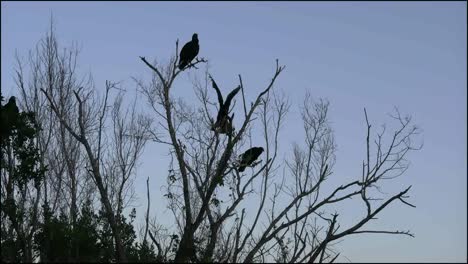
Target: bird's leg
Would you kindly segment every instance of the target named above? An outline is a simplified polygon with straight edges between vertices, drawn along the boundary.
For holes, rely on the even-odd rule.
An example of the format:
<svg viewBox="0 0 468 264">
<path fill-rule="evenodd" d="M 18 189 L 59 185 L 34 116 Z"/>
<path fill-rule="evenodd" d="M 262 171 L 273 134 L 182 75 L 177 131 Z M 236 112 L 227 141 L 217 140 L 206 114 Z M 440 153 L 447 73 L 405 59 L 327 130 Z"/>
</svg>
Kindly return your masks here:
<svg viewBox="0 0 468 264">
<path fill-rule="evenodd" d="M 262 160 L 258 160 L 260 161 L 253 162 L 249 167 L 253 167 L 252 168 L 261 163 Z"/>
<path fill-rule="evenodd" d="M 196 59 L 195 63 L 193 63 L 190 61 L 186 67 L 186 69 L 190 68 L 194 67 L 192 68 L 198 69 L 195 65 L 196 62 L 197 64 L 198 59 Z"/>
<path fill-rule="evenodd" d="M 189 63 L 186 67 L 185 69 L 192 68 L 192 67 L 196 69 L 199 69 L 195 66 L 196 65 L 190 62 Z"/>
<path fill-rule="evenodd" d="M 193 62 L 189 62 L 187 67 L 185 68 L 190 68 L 192 67 L 196 69 L 198 69 L 195 65 L 199 63 L 205 62 L 206 64 L 207 60 L 203 58 L 199 59 L 200 58 L 196 57 L 194 62 L 192 63 Z"/>
<path fill-rule="evenodd" d="M 232 162 L 232 168 L 236 168 L 237 169 L 241 164 L 242 163 L 238 160 L 234 160 L 236 161 Z"/>
</svg>

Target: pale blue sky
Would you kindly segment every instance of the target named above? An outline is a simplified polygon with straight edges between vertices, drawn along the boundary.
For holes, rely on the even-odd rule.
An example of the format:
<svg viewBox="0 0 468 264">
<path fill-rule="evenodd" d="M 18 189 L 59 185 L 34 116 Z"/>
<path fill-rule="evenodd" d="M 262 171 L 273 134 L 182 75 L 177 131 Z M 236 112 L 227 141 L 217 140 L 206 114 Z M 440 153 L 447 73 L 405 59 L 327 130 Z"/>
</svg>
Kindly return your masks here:
<svg viewBox="0 0 468 264">
<path fill-rule="evenodd" d="M 396 203 L 380 216 L 373 226 L 390 229 L 411 229 L 416 235 L 415 239 L 399 236 L 371 235 L 348 237 L 338 246 L 346 257 L 355 262 L 442 261 L 466 262 L 467 258 L 467 140 L 467 75 L 467 23 L 466 2 L 245 2 L 177 3 L 161 2 L 1 2 L 1 87 L 5 94 L 16 94 L 12 83 L 14 50 L 25 55 L 45 33 L 51 11 L 54 15 L 59 41 L 66 46 L 77 40 L 82 47 L 80 71 L 92 71 L 97 89 L 103 89 L 105 80 L 122 81 L 130 91 L 135 87 L 130 76 L 148 77 L 149 71 L 138 59 L 140 55 L 167 61 L 172 52 L 177 38 L 183 43 L 189 40 L 193 32 L 198 32 L 200 41 L 200 55 L 210 60 L 211 72 L 223 87 L 235 87 L 238 73 L 242 74 L 246 87 L 251 87 L 246 97 L 250 100 L 268 82 L 274 67 L 275 57 L 287 67 L 275 86 L 289 93 L 292 103 L 298 103 L 307 90 L 316 98 L 323 97 L 331 102 L 330 114 L 338 146 L 334 180 L 336 184 L 360 174 L 360 165 L 364 156 L 365 123 L 363 117 L 363 107 L 367 107 L 370 119 L 378 125 L 390 120 L 384 116 L 396 106 L 405 114 L 412 114 L 414 122 L 423 129 L 424 150 L 410 154 L 411 166 L 405 175 L 391 185 L 398 190 L 413 184 L 410 201 L 418 206 L 414 210 Z M 136 184 L 138 193 L 143 192 L 146 176 L 151 175 L 151 182 L 165 182 L 167 164 L 166 149 L 151 142 L 142 157 Z M 294 106 L 281 142 L 286 151 L 302 129 Z M 190 88 L 186 73 L 174 91 L 190 101 L 192 94 L 180 92 Z M 151 211 L 164 220 L 163 205 L 159 203 Z M 163 197 L 156 186 L 152 195 L 155 200 Z M 144 196 L 139 204 L 145 205 Z M 143 213 L 143 206 L 137 212 Z"/>
</svg>

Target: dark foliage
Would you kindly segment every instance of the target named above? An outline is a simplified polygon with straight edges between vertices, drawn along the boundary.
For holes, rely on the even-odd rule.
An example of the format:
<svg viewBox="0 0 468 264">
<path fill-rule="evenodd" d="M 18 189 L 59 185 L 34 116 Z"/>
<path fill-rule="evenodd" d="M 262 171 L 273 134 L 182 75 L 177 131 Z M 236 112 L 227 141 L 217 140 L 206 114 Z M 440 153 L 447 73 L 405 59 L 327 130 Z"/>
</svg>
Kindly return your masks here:
<svg viewBox="0 0 468 264">
<path fill-rule="evenodd" d="M 39 128 L 35 121 L 34 113 L 28 112 L 19 112 L 15 99 L 11 97 L 8 103 L 0 109 L 1 118 L 0 125 L 2 129 L 1 144 L 1 171 L 7 175 L 6 197 L 1 207 L 1 262 L 30 262 L 34 260 L 59 263 L 68 262 L 116 262 L 115 247 L 111 229 L 102 209 L 95 213 L 92 203 L 88 200 L 82 205 L 81 210 L 74 223 L 69 215 L 64 211 L 52 212 L 46 201 L 42 208 L 42 217 L 33 217 L 33 208 L 24 208 L 19 198 L 14 195 L 16 191 L 22 192 L 30 182 L 38 191 L 47 169 L 40 166 L 40 155 L 35 143 Z M 129 262 L 157 262 L 155 246 L 137 242 L 133 223 L 136 213 L 134 208 L 128 220 L 122 214 L 119 218 L 119 226 L 122 231 L 122 237 Z M 27 233 L 22 224 L 27 219 L 37 219 L 35 224 L 36 228 Z"/>
<path fill-rule="evenodd" d="M 2 231 L 2 242 L 1 260 L 6 262 L 31 261 L 33 257 L 29 254 L 32 245 L 30 241 L 31 233 L 23 229 L 23 223 L 28 219 L 32 219 L 33 232 L 34 230 L 36 217 L 33 208 L 28 208 L 24 206 L 24 198 L 28 184 L 32 183 L 37 193 L 47 168 L 40 166 L 40 162 L 41 158 L 35 142 L 39 127 L 35 121 L 34 113 L 30 112 L 19 112 L 16 102 L 15 97 L 11 97 L 6 105 L 1 105 L 0 110 L 0 118 L 1 135 L 0 139 L 1 151 L 1 173 L 6 176 L 5 189 L 5 198 L 1 207 Z M 21 194 L 23 199 L 15 198 Z"/>
</svg>

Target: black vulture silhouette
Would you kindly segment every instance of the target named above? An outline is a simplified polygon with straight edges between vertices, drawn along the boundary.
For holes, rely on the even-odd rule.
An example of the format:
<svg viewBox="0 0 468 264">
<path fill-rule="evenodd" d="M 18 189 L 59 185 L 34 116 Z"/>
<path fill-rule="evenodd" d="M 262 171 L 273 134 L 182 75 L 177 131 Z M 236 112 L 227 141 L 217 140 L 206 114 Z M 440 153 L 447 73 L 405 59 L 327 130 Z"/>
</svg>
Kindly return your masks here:
<svg viewBox="0 0 468 264">
<path fill-rule="evenodd" d="M 16 100 L 15 96 L 11 96 L 8 102 L 8 103 L 1 107 L 0 115 L 1 119 L 1 133 L 2 137 L 4 136 L 8 136 L 11 130 L 16 124 L 19 114 L 19 110 L 16 104 Z"/>
<path fill-rule="evenodd" d="M 217 119 L 218 120 L 221 118 L 227 117 L 229 112 L 230 104 L 235 95 L 238 93 L 241 87 L 239 86 L 230 92 L 226 98 L 226 100 L 222 106 L 220 106 Z"/>
<path fill-rule="evenodd" d="M 243 172 L 247 166 L 249 166 L 261 155 L 264 150 L 262 147 L 254 147 L 249 149 L 242 154 L 240 158 L 241 160 L 239 166 L 239 172 Z"/>
<path fill-rule="evenodd" d="M 224 100 L 223 99 L 222 95 L 219 88 L 214 80 L 210 74 L 209 77 L 210 78 L 212 82 L 212 86 L 216 91 L 217 95 L 220 108 L 220 110 L 223 105 Z"/>
<path fill-rule="evenodd" d="M 16 98 L 15 96 L 11 96 L 8 102 L 4 107 L 6 111 L 12 114 L 17 115 L 19 112 L 19 110 L 16 104 Z"/>
<path fill-rule="evenodd" d="M 193 33 L 192 40 L 185 44 L 181 50 L 180 55 L 179 64 L 178 66 L 181 71 L 183 69 L 198 55 L 199 51 L 199 42 L 197 33 Z"/>
<path fill-rule="evenodd" d="M 229 110 L 231 102 L 234 97 L 239 91 L 241 87 L 239 86 L 230 92 L 226 98 L 226 101 L 224 101 L 221 93 L 219 88 L 213 78 L 209 76 L 212 82 L 212 86 L 216 91 L 220 108 L 218 112 L 216 121 L 212 129 L 214 131 L 218 130 L 218 132 L 224 134 L 228 133 L 232 131 L 232 122 L 235 115 L 229 116 Z"/>
<path fill-rule="evenodd" d="M 234 129 L 233 126 L 232 122 L 234 117 L 234 113 L 230 116 L 226 116 L 226 117 L 221 119 L 216 123 L 213 125 L 212 130 L 215 131 L 216 131 L 221 134 L 225 134 L 232 133 L 233 129 Z"/>
</svg>

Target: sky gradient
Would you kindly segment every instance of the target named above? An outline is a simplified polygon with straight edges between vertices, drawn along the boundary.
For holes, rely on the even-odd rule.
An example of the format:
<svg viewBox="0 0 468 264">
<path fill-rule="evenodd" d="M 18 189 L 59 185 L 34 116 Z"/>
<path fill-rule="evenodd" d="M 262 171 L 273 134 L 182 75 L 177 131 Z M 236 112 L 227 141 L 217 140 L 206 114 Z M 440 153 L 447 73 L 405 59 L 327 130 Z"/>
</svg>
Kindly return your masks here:
<svg viewBox="0 0 468 264">
<path fill-rule="evenodd" d="M 26 56 L 47 30 L 50 14 L 54 16 L 58 38 L 62 48 L 76 40 L 82 48 L 78 70 L 92 72 L 97 89 L 104 89 L 104 80 L 121 81 L 130 90 L 136 88 L 130 76 L 149 78 L 149 69 L 140 62 L 138 56 L 167 61 L 174 50 L 175 39 L 179 38 L 182 44 L 191 39 L 192 33 L 197 32 L 200 40 L 200 56 L 210 59 L 211 73 L 222 87 L 236 87 L 238 74 L 242 74 L 244 85 L 250 89 L 246 97 L 250 102 L 272 77 L 276 57 L 286 68 L 275 86 L 286 92 L 294 105 L 299 104 L 307 90 L 316 98 L 327 98 L 330 102 L 330 116 L 338 147 L 334 181 L 337 185 L 359 174 L 365 151 L 365 124 L 363 108 L 367 108 L 370 120 L 377 126 L 390 120 L 387 115 L 396 105 L 403 114 L 410 114 L 423 133 L 419 139 L 424 142 L 423 150 L 410 153 L 411 168 L 391 186 L 399 191 L 412 184 L 410 201 L 418 208 L 409 208 L 397 203 L 385 210 L 373 226 L 393 230 L 412 230 L 416 238 L 382 235 L 349 236 L 337 246 L 349 260 L 356 262 L 467 262 L 467 246 L 467 47 L 466 2 L 203 2 L 107 2 L 1 2 L 1 85 L 4 95 L 17 95 L 13 82 L 14 52 Z M 140 162 L 136 183 L 137 193 L 144 192 L 146 176 L 150 176 L 152 182 L 165 182 L 167 167 L 167 149 L 150 142 Z M 300 137 L 301 126 L 297 107 L 293 106 L 280 144 L 288 151 L 294 139 Z M 184 73 L 173 92 L 189 101 L 193 93 L 183 93 L 184 89 L 190 90 L 189 75 Z M 157 203 L 151 212 L 164 222 L 164 203 Z M 153 200 L 163 199 L 155 186 Z M 146 206 L 143 195 L 138 204 Z"/>
</svg>

